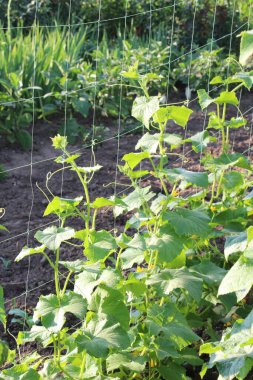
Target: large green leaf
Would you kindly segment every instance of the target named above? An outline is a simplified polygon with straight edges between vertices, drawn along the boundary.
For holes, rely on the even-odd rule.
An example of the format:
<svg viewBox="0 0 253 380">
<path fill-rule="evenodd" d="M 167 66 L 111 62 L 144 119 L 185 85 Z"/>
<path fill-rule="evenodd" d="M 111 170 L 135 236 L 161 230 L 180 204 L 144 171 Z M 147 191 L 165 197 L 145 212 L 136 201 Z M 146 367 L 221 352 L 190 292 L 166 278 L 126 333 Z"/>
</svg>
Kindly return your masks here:
<svg viewBox="0 0 253 380">
<path fill-rule="evenodd" d="M 66 199 L 55 196 L 53 199 L 48 205 L 45 210 L 43 216 L 46 216 L 51 214 L 62 215 L 67 215 L 71 214 L 80 203 L 82 201 L 83 197 L 78 197 L 74 199 Z"/>
<path fill-rule="evenodd" d="M 187 182 L 188 183 L 193 184 L 200 187 L 208 187 L 208 176 L 207 172 L 197 172 L 189 171 L 185 169 L 181 168 L 176 168 L 174 169 L 169 169 L 165 170 L 165 171 L 169 178 L 169 180 L 177 181 L 182 180 Z"/>
<path fill-rule="evenodd" d="M 149 129 L 149 122 L 154 113 L 159 109 L 159 101 L 158 97 L 151 97 L 148 99 L 145 97 L 137 97 L 134 102 L 133 105 L 132 112 L 132 116 L 144 124 L 147 129 Z"/>
<path fill-rule="evenodd" d="M 239 188 L 243 185 L 244 181 L 242 174 L 236 171 L 230 171 L 232 172 L 225 173 L 223 179 L 222 183 L 227 191 L 232 191 L 236 189 Z"/>
<path fill-rule="evenodd" d="M 202 292 L 202 280 L 187 268 L 182 268 L 178 269 L 166 269 L 157 274 L 152 275 L 146 282 L 146 284 L 155 286 L 162 291 L 165 295 L 170 294 L 173 290 L 178 289 L 185 289 L 192 297 L 194 299 L 198 302 L 200 301 Z"/>
<path fill-rule="evenodd" d="M 177 124 L 180 126 L 185 127 L 189 119 L 189 118 L 193 111 L 190 109 L 184 106 L 169 106 L 161 108 L 154 114 L 154 120 L 155 122 L 165 124 L 168 120 L 172 120 Z"/>
<path fill-rule="evenodd" d="M 141 152 L 139 153 L 129 153 L 124 155 L 122 159 L 123 160 L 124 160 L 129 167 L 129 168 L 133 170 L 141 161 L 150 157 L 150 154 L 147 152 Z"/>
<path fill-rule="evenodd" d="M 90 104 L 86 98 L 82 97 L 78 98 L 73 98 L 71 99 L 71 103 L 75 111 L 81 113 L 83 117 L 87 118 L 88 114 L 90 108 Z"/>
<path fill-rule="evenodd" d="M 109 254 L 117 248 L 117 245 L 114 237 L 108 232 L 104 230 L 100 230 L 102 231 L 92 231 L 90 235 L 91 243 L 88 248 L 85 249 L 84 254 L 93 262 L 94 262 L 105 259 L 108 255 Z"/>
<path fill-rule="evenodd" d="M 220 157 L 212 159 L 210 163 L 221 169 L 227 169 L 231 167 L 235 166 L 246 169 L 252 171 L 252 167 L 248 159 L 243 156 L 243 155 L 239 153 L 227 154 L 223 153 Z"/>
<path fill-rule="evenodd" d="M 203 260 L 200 264 L 195 265 L 191 267 L 191 271 L 193 270 L 202 278 L 203 282 L 210 286 L 216 285 L 220 283 L 224 277 L 227 272 L 225 269 L 219 267 L 212 262 L 206 259 L 207 260 Z"/>
<path fill-rule="evenodd" d="M 246 232 L 242 232 L 236 235 L 228 236 L 226 239 L 224 250 L 225 258 L 227 259 L 230 255 L 238 252 L 242 252 L 246 249 L 247 245 L 247 234 Z"/>
<path fill-rule="evenodd" d="M 129 346 L 130 342 L 128 335 L 125 330 L 121 327 L 119 323 L 113 324 L 106 318 L 96 319 L 89 321 L 87 328 L 83 332 L 83 334 L 78 336 L 76 340 L 77 346 L 80 351 L 86 350 L 88 354 L 98 358 L 105 358 L 108 356 L 110 349 L 114 348 L 120 350 L 125 349 Z"/>
<path fill-rule="evenodd" d="M 159 133 L 152 134 L 146 133 L 139 140 L 135 148 L 137 151 L 137 149 L 141 149 L 152 154 L 155 154 L 159 145 L 160 135 Z M 182 143 L 182 139 L 181 137 L 174 134 L 164 134 L 163 139 L 163 140 L 166 144 L 170 145 L 172 149 L 181 145 Z"/>
<path fill-rule="evenodd" d="M 81 320 L 84 317 L 86 312 L 87 306 L 86 300 L 84 300 L 82 296 L 71 291 L 69 291 L 59 300 L 56 295 L 52 294 L 45 296 L 41 296 L 39 301 L 34 311 L 34 315 L 33 318 L 35 322 L 41 318 L 42 325 L 48 329 L 52 332 L 59 332 L 63 326 L 65 322 L 65 313 L 71 313 Z"/>
<path fill-rule="evenodd" d="M 134 264 L 140 264 L 143 262 L 144 258 L 144 252 L 146 249 L 146 242 L 143 236 L 139 234 L 135 234 L 135 235 L 132 240 L 128 243 L 127 242 L 127 247 L 121 255 L 122 267 L 123 269 L 127 269 L 131 268 Z"/>
<path fill-rule="evenodd" d="M 163 233 L 159 236 L 152 236 L 149 242 L 149 247 L 150 249 L 158 251 L 158 260 L 161 262 L 165 262 L 169 263 L 173 261 L 181 252 L 183 248 L 183 244 L 182 239 L 179 238 L 176 234 L 172 232 L 173 233 Z"/>
<path fill-rule="evenodd" d="M 0 380 L 41 380 L 41 376 L 37 373 L 37 371 L 31 368 L 26 364 L 19 364 L 7 369 L 3 370 L 1 374 L 0 375 Z"/>
<path fill-rule="evenodd" d="M 92 269 L 86 269 L 76 276 L 75 280 L 74 291 L 79 294 L 80 294 L 89 301 L 91 300 L 91 296 L 95 288 L 100 284 L 105 284 L 110 287 L 115 288 L 120 278 L 114 271 L 109 269 L 105 269 L 101 272 L 100 270 Z"/>
<path fill-rule="evenodd" d="M 167 339 L 168 344 L 170 342 L 172 347 L 176 350 L 181 350 L 189 345 L 195 341 L 199 339 L 199 338 L 190 328 L 185 318 L 182 313 L 180 313 L 176 306 L 168 302 L 165 306 L 154 305 L 149 308 L 147 312 L 147 318 L 145 323 L 147 324 L 149 334 L 153 337 L 157 337 L 162 336 Z"/>
<path fill-rule="evenodd" d="M 128 330 L 129 326 L 130 317 L 128 308 L 125 304 L 124 296 L 119 290 L 115 289 L 109 287 L 104 284 L 100 284 L 92 295 L 91 300 L 89 303 L 89 309 L 93 311 L 98 313 L 99 315 L 106 314 L 110 319 L 120 323 L 121 326 L 126 330 Z"/>
<path fill-rule="evenodd" d="M 228 104 L 236 106 L 239 104 L 239 101 L 234 91 L 224 91 L 220 93 L 219 97 L 215 98 L 214 100 L 216 104 Z"/>
<path fill-rule="evenodd" d="M 142 372 L 145 368 L 146 360 L 148 360 L 144 357 L 135 356 L 130 353 L 126 352 L 122 353 L 116 353 L 109 356 L 106 361 L 107 366 L 107 370 L 110 372 L 120 368 L 124 368 L 131 371 L 138 372 Z"/>
<path fill-rule="evenodd" d="M 57 250 L 60 246 L 62 242 L 66 241 L 74 237 L 75 233 L 75 230 L 71 228 L 65 228 L 53 226 L 47 228 L 43 231 L 39 231 L 35 234 L 35 238 L 41 243 L 43 244 L 49 249 L 53 251 Z"/>
<path fill-rule="evenodd" d="M 127 210 L 130 211 L 135 210 L 133 209 L 138 209 L 144 204 L 150 200 L 155 196 L 154 192 L 150 191 L 151 187 L 152 186 L 146 186 L 148 187 L 140 188 L 142 187 L 137 187 L 134 191 L 129 194 L 122 199 L 123 201 L 127 206 Z M 124 207 L 120 206 L 116 206 L 115 209 L 115 216 L 119 216 L 124 210 Z"/>
<path fill-rule="evenodd" d="M 45 251 L 46 247 L 44 244 L 35 248 L 29 248 L 25 246 L 18 255 L 15 259 L 16 262 L 18 262 L 24 258 L 29 256 L 35 254 L 43 253 Z"/>
<path fill-rule="evenodd" d="M 204 130 L 204 131 L 199 132 L 187 139 L 186 142 L 191 142 L 193 150 L 197 153 L 203 152 L 210 142 L 216 141 L 216 138 L 209 135 L 208 131 Z"/>
<path fill-rule="evenodd" d="M 240 52 L 240 56 L 239 60 L 241 65 L 245 66 L 251 62 L 252 61 L 253 51 L 253 30 L 249 31 L 245 31 L 241 33 L 241 39 Z"/>
<path fill-rule="evenodd" d="M 204 89 L 201 89 L 197 91 L 198 96 L 200 105 L 202 109 L 202 110 L 206 108 L 211 104 L 214 102 L 214 98 L 213 100 Z"/>
<path fill-rule="evenodd" d="M 253 259 L 248 259 L 242 256 L 238 260 L 229 271 L 224 278 L 221 283 L 219 288 L 218 295 L 222 295 L 235 292 L 238 301 L 242 300 L 247 294 L 250 290 L 252 286 L 253 282 Z"/>
<path fill-rule="evenodd" d="M 208 362 L 208 368 L 212 368 L 215 364 L 220 374 L 220 378 L 226 380 L 231 380 L 236 377 L 239 379 L 244 379 L 247 375 L 253 365 L 253 344 L 252 346 L 253 338 L 253 310 L 245 320 L 240 320 L 236 321 L 232 328 L 225 331 L 220 341 L 213 343 L 208 343 L 201 346 L 200 350 L 200 354 L 211 354 L 209 364 Z"/>
<path fill-rule="evenodd" d="M 19 331 L 18 335 L 17 342 L 19 345 L 28 343 L 29 342 L 35 342 L 37 341 L 41 343 L 43 347 L 46 347 L 53 342 L 53 339 L 51 331 L 47 328 L 43 326 L 33 325 L 30 331 Z"/>
<path fill-rule="evenodd" d="M 201 237 L 205 237 L 209 234 L 210 230 L 209 224 L 210 220 L 206 213 L 198 209 L 192 210 L 181 208 L 179 208 L 174 211 L 168 212 L 166 214 L 167 219 L 168 219 L 178 235 L 196 235 Z"/>
</svg>

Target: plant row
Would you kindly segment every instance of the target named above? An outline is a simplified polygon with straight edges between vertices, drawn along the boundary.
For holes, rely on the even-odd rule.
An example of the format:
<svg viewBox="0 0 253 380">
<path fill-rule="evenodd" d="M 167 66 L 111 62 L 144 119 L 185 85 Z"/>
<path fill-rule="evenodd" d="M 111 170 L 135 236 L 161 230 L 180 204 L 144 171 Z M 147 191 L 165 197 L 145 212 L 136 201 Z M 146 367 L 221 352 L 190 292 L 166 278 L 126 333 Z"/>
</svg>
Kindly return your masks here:
<svg viewBox="0 0 253 380">
<path fill-rule="evenodd" d="M 188 380 L 198 370 L 202 379 L 209 370 L 216 366 L 221 380 L 245 379 L 253 366 L 252 345 L 253 314 L 251 300 L 253 269 L 252 246 L 253 242 L 252 163 L 241 153 L 230 152 L 230 131 L 246 126 L 246 121 L 240 113 L 237 92 L 244 87 L 250 91 L 253 84 L 253 73 L 245 70 L 225 79 L 217 75 L 210 84 L 223 86 L 220 93 L 213 98 L 203 89 L 198 91 L 200 107 L 204 110 L 210 107 L 208 127 L 187 140 L 174 133 L 169 120 L 184 129 L 193 111 L 185 106 L 160 104 L 160 96 L 149 96 L 148 83 L 156 78 L 155 74 L 140 75 L 134 66 L 122 74 L 125 79 L 136 82 L 143 90 L 143 95 L 135 98 L 131 115 L 145 126 L 146 132 L 138 141 L 134 151 L 124 155 L 119 169 L 130 181 L 133 190 L 121 197 L 91 199 L 89 188 L 93 177 L 102 167 L 94 160 L 91 166 L 80 166 L 78 155 L 71 155 L 68 150 L 67 137 L 58 135 L 52 139 L 54 148 L 61 152 L 56 161 L 61 168 L 47 177 L 47 192 L 43 193 L 49 202 L 43 216 L 56 215 L 61 223 L 39 231 L 34 235 L 39 244 L 34 247 L 24 247 L 15 260 L 25 260 L 29 256 L 42 255 L 54 271 L 55 293 L 41 295 L 28 324 L 31 328 L 20 331 L 16 339 L 17 352 L 10 350 L 5 342 L 0 343 L 0 360 L 5 367 L 0 374 L 0 379 L 149 379 Z M 50 189 L 50 181 L 56 172 L 73 170 L 82 186 L 84 193 L 73 199 L 55 197 Z M 191 143 L 202 169 L 196 172 L 170 166 L 173 155 L 186 143 Z M 100 208 L 112 207 L 115 218 L 126 214 L 127 220 L 123 233 L 95 229 Z M 252 55 L 252 32 L 244 32 L 242 37 L 240 62 L 246 67 Z M 65 262 L 61 256 L 62 248 L 70 244 L 83 248 L 84 258 Z M 213 158 L 207 146 L 215 140 L 209 133 L 209 129 L 221 132 L 221 153 Z M 160 193 L 155 193 L 150 185 L 145 186 L 146 175 L 160 182 Z M 21 346 L 33 343 L 36 348 L 29 356 L 21 357 Z M 231 118 L 227 115 L 227 107 L 234 107 L 239 116 Z M 6 327 L 6 319 L 2 298 L 0 320 Z M 74 229 L 71 225 L 72 218 L 78 218 L 80 228 Z M 71 313 L 72 324 L 66 321 Z M 64 282 L 60 281 L 64 273 Z"/>
</svg>

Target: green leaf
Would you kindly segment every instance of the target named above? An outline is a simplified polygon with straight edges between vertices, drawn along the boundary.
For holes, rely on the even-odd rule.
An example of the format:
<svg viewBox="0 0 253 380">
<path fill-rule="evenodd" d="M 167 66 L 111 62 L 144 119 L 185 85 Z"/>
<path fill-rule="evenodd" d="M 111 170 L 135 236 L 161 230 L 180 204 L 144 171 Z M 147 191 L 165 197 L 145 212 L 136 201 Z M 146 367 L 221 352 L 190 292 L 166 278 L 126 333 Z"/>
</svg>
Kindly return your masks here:
<svg viewBox="0 0 253 380">
<path fill-rule="evenodd" d="M 19 331 L 18 335 L 17 342 L 19 345 L 28 343 L 29 342 L 34 342 L 38 341 L 42 343 L 43 347 L 46 347 L 53 342 L 53 339 L 52 334 L 50 330 L 43 326 L 41 326 L 33 325 L 30 331 Z"/>
<path fill-rule="evenodd" d="M 159 109 L 159 101 L 158 97 L 151 97 L 148 99 L 145 97 L 137 97 L 134 102 L 133 105 L 132 112 L 132 116 L 144 124 L 147 129 L 149 129 L 149 122 L 154 113 Z"/>
<path fill-rule="evenodd" d="M 4 292 L 2 286 L 0 286 L 0 323 L 4 326 L 4 330 L 6 328 L 6 324 L 7 320 L 5 311 L 4 302 Z"/>
<path fill-rule="evenodd" d="M 228 104 L 236 106 L 239 104 L 239 101 L 235 93 L 236 92 L 230 91 L 232 92 L 226 91 L 220 93 L 219 97 L 215 98 L 215 100 L 214 100 L 216 104 Z"/>
<path fill-rule="evenodd" d="M 137 149 L 141 149 L 148 153 L 155 154 L 159 145 L 160 135 L 159 133 L 153 134 L 145 133 L 139 140 L 135 148 L 137 151 Z M 163 139 L 163 141 L 167 144 L 171 146 L 171 149 L 178 147 L 182 144 L 182 139 L 181 137 L 174 134 L 164 134 Z"/>
<path fill-rule="evenodd" d="M 223 153 L 220 157 L 212 159 L 210 163 L 221 169 L 227 169 L 231 167 L 235 166 L 252 171 L 252 168 L 250 163 L 249 160 L 239 153 L 227 154 Z"/>
<path fill-rule="evenodd" d="M 188 122 L 189 118 L 193 111 L 190 109 L 184 106 L 167 106 L 169 107 L 164 107 L 159 109 L 154 115 L 154 121 L 157 123 L 167 123 L 168 120 L 172 120 L 177 124 L 180 126 L 185 127 Z"/>
<path fill-rule="evenodd" d="M 104 230 L 100 230 L 102 231 L 92 231 L 90 234 L 91 243 L 88 248 L 85 249 L 84 253 L 92 262 L 96 262 L 100 260 L 104 260 L 108 255 L 109 254 L 117 248 L 117 245 L 114 237 L 108 232 Z"/>
<path fill-rule="evenodd" d="M 248 259 L 242 256 L 238 260 L 232 267 L 228 272 L 224 278 L 221 283 L 218 291 L 218 295 L 222 295 L 235 292 L 238 302 L 244 298 L 250 290 L 252 286 L 253 282 L 253 259 Z"/>
<path fill-rule="evenodd" d="M 103 166 L 96 164 L 98 165 L 96 165 L 92 167 L 80 167 L 78 166 L 77 168 L 79 172 L 85 174 L 85 175 L 99 171 L 102 167 Z M 71 169 L 74 170 L 76 169 Z"/>
<path fill-rule="evenodd" d="M 123 201 L 127 206 L 127 210 L 130 211 L 135 210 L 133 209 L 138 209 L 147 202 L 152 199 L 155 195 L 155 193 L 150 191 L 151 187 L 152 186 L 146 186 L 148 187 L 140 188 L 142 187 L 137 187 L 134 191 L 129 194 L 122 199 Z M 125 209 L 121 206 L 117 206 L 116 208 L 115 206 L 115 215 L 116 217 L 120 215 L 124 210 Z"/>
<path fill-rule="evenodd" d="M 170 180 L 177 181 L 182 180 L 187 182 L 188 183 L 201 187 L 208 187 L 209 183 L 208 182 L 208 176 L 207 172 L 195 172 L 186 170 L 182 168 L 176 168 L 174 169 L 169 169 L 163 171 L 168 175 L 168 176 Z"/>
<path fill-rule="evenodd" d="M 174 363 L 171 362 L 167 364 L 169 365 L 160 365 L 157 369 L 162 378 L 166 380 L 187 380 L 187 378 L 185 375 L 185 369 L 182 367 Z"/>
<path fill-rule="evenodd" d="M 226 126 L 233 129 L 236 129 L 246 125 L 247 124 L 247 120 L 241 117 L 236 117 L 238 118 L 231 118 L 231 120 L 226 122 Z"/>
<path fill-rule="evenodd" d="M 181 312 L 176 308 L 176 306 L 170 303 L 166 303 L 166 304 L 162 306 L 154 305 L 149 308 L 147 312 L 147 318 L 145 323 L 147 324 L 149 335 L 157 337 L 162 336 L 168 340 L 176 350 L 181 350 L 189 345 L 195 341 L 199 339 L 199 338 L 190 328 L 185 318 Z"/>
<path fill-rule="evenodd" d="M 137 357 L 130 353 L 124 352 L 126 353 L 116 353 L 109 356 L 106 361 L 107 367 L 108 372 L 111 372 L 115 370 L 120 368 L 124 368 L 131 371 L 138 372 L 142 372 L 145 368 L 147 358 L 143 357 Z"/>
<path fill-rule="evenodd" d="M 92 207 L 95 208 L 100 208 L 110 206 L 114 206 L 115 204 L 116 203 L 112 200 L 107 199 L 103 197 L 99 197 L 101 198 L 96 198 L 94 202 L 92 203 Z"/>
<path fill-rule="evenodd" d="M 146 244 L 145 240 L 143 236 L 138 234 L 136 234 L 133 238 L 127 245 L 128 248 L 124 250 L 124 251 L 121 255 L 122 267 L 123 269 L 127 269 L 131 268 L 134 264 L 140 264 L 143 262 L 144 258 L 144 252 L 146 249 Z"/>
<path fill-rule="evenodd" d="M 24 247 L 15 259 L 16 262 L 18 262 L 22 260 L 24 258 L 34 254 L 42 253 L 44 252 L 46 247 L 45 245 L 41 245 L 41 246 L 34 248 L 32 248 Z"/>
<path fill-rule="evenodd" d="M 1 376 L 0 379 L 7 380 L 41 380 L 41 379 L 40 375 L 34 370 L 35 369 L 29 368 L 27 364 L 19 364 L 7 369 L 3 370 L 0 376 Z"/>
<path fill-rule="evenodd" d="M 86 300 L 84 300 L 82 296 L 73 292 L 74 291 L 68 291 L 59 301 L 56 295 L 52 294 L 45 296 L 41 296 L 37 305 L 35 309 L 33 318 L 35 322 L 41 318 L 42 325 L 54 333 L 59 332 L 62 328 L 65 322 L 65 313 L 71 313 L 79 319 L 84 318 L 86 312 L 87 306 Z"/>
<path fill-rule="evenodd" d="M 9 351 L 9 347 L 8 347 L 7 343 L 6 343 L 1 340 L 0 341 L 0 366 L 2 366 L 8 361 L 8 357 L 10 353 Z M 1 379 L 1 375 L 0 373 L 0 377 Z M 1 319 L 1 315 L 0 317 Z"/>
<path fill-rule="evenodd" d="M 51 214 L 62 215 L 66 214 L 69 215 L 73 213 L 75 209 L 80 203 L 83 199 L 83 197 L 78 197 L 74 199 L 66 199 L 55 196 L 53 199 L 48 205 L 45 210 L 43 216 L 46 216 Z"/>
<path fill-rule="evenodd" d="M 208 367 L 211 368 L 216 365 L 222 379 L 235 379 L 233 378 L 243 379 L 247 375 L 253 364 L 252 358 L 253 352 L 252 340 L 253 318 L 253 312 L 252 310 L 245 320 L 240 320 L 236 321 L 232 328 L 225 330 L 220 341 L 212 344 L 207 344 L 201 349 L 201 353 L 211 353 L 211 355 Z"/>
<path fill-rule="evenodd" d="M 66 241 L 74 237 L 75 235 L 75 230 L 71 228 L 64 228 L 53 226 L 47 228 L 43 231 L 39 231 L 35 234 L 35 238 L 41 243 L 43 244 L 49 249 L 53 251 L 57 250 L 60 246 L 62 242 Z"/>
<path fill-rule="evenodd" d="M 2 231 L 9 232 L 9 231 L 5 226 L 1 225 L 0 226 L 0 231 Z M 0 174 L 1 176 L 1 172 Z"/>
<path fill-rule="evenodd" d="M 81 133 L 82 129 L 83 128 L 81 124 L 78 123 L 76 119 L 72 117 L 67 120 L 66 125 L 64 125 L 59 129 L 59 133 L 63 136 L 66 136 L 67 138 L 68 143 L 73 144 L 75 144 L 80 133 Z"/>
<path fill-rule="evenodd" d="M 199 103 L 202 109 L 202 110 L 206 108 L 211 104 L 214 102 L 214 98 L 213 100 L 204 89 L 201 89 L 197 91 L 198 96 L 199 100 Z"/>
<path fill-rule="evenodd" d="M 216 141 L 216 138 L 212 137 L 207 133 L 209 132 L 205 130 L 200 132 L 190 137 L 190 138 L 184 141 L 189 142 L 193 143 L 192 144 L 193 150 L 197 153 L 203 152 L 210 142 L 215 141 Z"/>
<path fill-rule="evenodd" d="M 51 138 L 52 142 L 52 146 L 56 149 L 64 150 L 67 146 L 68 142 L 67 143 L 67 138 L 66 136 L 62 136 L 59 134 L 58 133 L 55 137 Z"/>
<path fill-rule="evenodd" d="M 111 324 L 107 318 L 91 320 L 88 324 L 87 328 L 84 330 L 83 335 L 79 335 L 76 340 L 79 351 L 86 350 L 88 354 L 97 358 L 105 358 L 109 355 L 110 349 L 114 348 L 120 350 L 125 349 L 129 346 L 130 342 L 128 335 L 120 325 L 119 323 Z"/>
<path fill-rule="evenodd" d="M 227 272 L 225 269 L 219 267 L 212 262 L 206 259 L 207 260 L 203 260 L 200 264 L 195 265 L 190 269 L 193 270 L 202 278 L 203 282 L 207 284 L 208 286 L 212 286 L 220 283 L 224 277 Z"/>
<path fill-rule="evenodd" d="M 253 51 L 253 31 L 251 30 L 249 31 L 245 31 L 241 33 L 240 55 L 239 61 L 242 66 L 246 66 L 247 65 L 252 61 Z"/>
<path fill-rule="evenodd" d="M 25 151 L 27 151 L 31 149 L 32 145 L 32 138 L 30 133 L 26 130 L 18 130 L 20 131 L 16 132 L 16 138 L 17 140 Z"/>
<path fill-rule="evenodd" d="M 210 231 L 209 223 L 210 219 L 207 214 L 202 211 L 197 209 L 193 210 L 186 209 L 180 208 L 174 211 L 168 212 L 167 211 L 166 216 L 171 223 L 172 226 L 175 230 L 178 235 L 196 235 L 202 237 L 204 237 L 208 235 Z"/>
<path fill-rule="evenodd" d="M 141 161 L 150 157 L 150 154 L 147 152 L 142 152 L 140 153 L 133 153 L 125 154 L 122 159 L 123 160 L 125 161 L 130 168 L 131 169 L 133 170 Z"/>
<path fill-rule="evenodd" d="M 158 260 L 161 262 L 165 262 L 169 263 L 173 261 L 181 252 L 183 248 L 183 244 L 182 239 L 180 239 L 172 233 L 165 233 L 158 236 L 152 236 L 149 242 L 149 247 L 150 249 L 158 251 Z"/>
<path fill-rule="evenodd" d="M 104 269 L 102 272 L 99 270 L 88 268 L 76 276 L 75 279 L 74 292 L 82 295 L 86 299 L 90 302 L 92 293 L 97 286 L 101 284 L 106 284 L 108 287 L 115 288 L 119 281 L 120 277 L 114 271 L 109 269 Z"/>
<path fill-rule="evenodd" d="M 241 173 L 236 171 L 230 171 L 232 172 L 225 173 L 223 177 L 222 184 L 223 184 L 225 189 L 229 191 L 231 191 L 241 187 L 243 185 L 244 181 L 243 177 Z"/>
<path fill-rule="evenodd" d="M 235 76 L 235 78 L 237 78 L 241 81 L 248 90 L 250 90 L 253 84 L 253 71 L 249 71 L 251 72 L 245 72 L 237 73 Z"/>
<path fill-rule="evenodd" d="M 90 107 L 90 103 L 89 102 L 86 98 L 82 97 L 76 99 L 74 98 L 71 99 L 71 103 L 75 111 L 81 113 L 84 118 L 85 116 L 85 119 L 88 115 Z"/>
<path fill-rule="evenodd" d="M 192 297 L 196 302 L 200 301 L 202 293 L 202 280 L 187 268 L 181 268 L 179 269 L 167 269 L 163 270 L 159 273 L 151 276 L 146 282 L 147 285 L 154 285 L 162 290 L 163 294 L 168 295 L 176 289 L 185 289 Z"/>
<path fill-rule="evenodd" d="M 119 323 L 126 332 L 129 328 L 129 324 L 130 318 L 129 311 L 125 303 L 124 295 L 118 290 L 110 287 L 104 284 L 100 283 L 97 287 L 95 291 L 92 295 L 91 300 L 89 304 L 89 309 L 96 312 L 100 315 L 102 314 L 106 314 L 110 320 L 114 323 Z"/>
<path fill-rule="evenodd" d="M 151 135 L 150 133 L 146 133 L 139 139 L 135 147 L 136 151 L 138 149 L 142 149 L 146 152 L 151 153 L 149 154 L 154 154 L 158 151 L 157 150 L 159 143 L 159 133 Z"/>
</svg>

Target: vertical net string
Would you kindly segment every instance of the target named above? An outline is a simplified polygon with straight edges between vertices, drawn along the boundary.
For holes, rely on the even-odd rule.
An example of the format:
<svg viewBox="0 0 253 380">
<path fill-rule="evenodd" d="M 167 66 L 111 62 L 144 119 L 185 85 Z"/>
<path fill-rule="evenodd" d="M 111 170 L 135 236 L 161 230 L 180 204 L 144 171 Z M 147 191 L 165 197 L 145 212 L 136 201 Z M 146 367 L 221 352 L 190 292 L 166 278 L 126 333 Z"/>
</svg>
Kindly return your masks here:
<svg viewBox="0 0 253 380">
<path fill-rule="evenodd" d="M 35 197 L 34 198 L 33 175 L 33 161 L 34 139 L 35 113 L 35 93 L 36 71 L 36 55 L 37 33 L 36 35 L 37 22 L 38 0 L 36 0 L 35 7 L 35 13 L 33 27 L 33 66 L 32 89 L 32 97 L 33 101 L 32 106 L 32 123 L 31 140 L 30 163 L 30 170 L 29 181 L 31 192 L 31 203 L 29 211 L 27 226 L 27 232 L 26 245 L 29 246 L 30 238 L 30 233 L 31 219 L 34 205 L 34 201 Z M 28 260 L 27 275 L 25 281 L 25 293 L 24 302 L 25 316 L 23 324 L 23 331 L 25 330 L 27 318 L 27 301 L 29 289 L 29 283 L 31 264 L 31 258 L 29 255 Z M 11 41 L 8 42 L 11 43 Z"/>
<path fill-rule="evenodd" d="M 122 102 L 123 88 L 123 79 L 121 75 L 120 82 L 120 90 L 119 111 L 118 121 L 117 138 L 117 149 L 116 158 L 115 173 L 114 194 L 114 198 L 116 198 L 117 190 L 118 173 L 119 157 L 120 143 L 121 123 Z M 126 0 L 125 3 L 125 16 L 124 25 L 123 42 L 122 61 L 121 66 L 121 70 L 122 72 L 124 68 L 125 50 L 125 42 L 126 38 L 127 22 L 127 20 L 128 0 Z M 116 218 L 114 218 L 114 233 L 116 233 Z"/>
</svg>

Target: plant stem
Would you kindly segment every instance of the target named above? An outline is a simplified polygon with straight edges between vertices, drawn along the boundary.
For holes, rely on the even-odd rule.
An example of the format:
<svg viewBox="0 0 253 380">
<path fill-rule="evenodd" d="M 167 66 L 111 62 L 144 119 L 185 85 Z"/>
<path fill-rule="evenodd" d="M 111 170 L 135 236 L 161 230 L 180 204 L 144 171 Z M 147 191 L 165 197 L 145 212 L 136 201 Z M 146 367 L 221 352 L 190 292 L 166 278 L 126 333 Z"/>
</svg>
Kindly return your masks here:
<svg viewBox="0 0 253 380">
<path fill-rule="evenodd" d="M 85 370 L 86 358 L 86 352 L 84 352 L 83 355 L 81 366 L 80 370 L 80 374 L 79 376 L 80 380 L 84 379 L 83 378 L 84 370 Z"/>
<path fill-rule="evenodd" d="M 59 262 L 60 250 L 59 247 L 56 251 L 56 259 L 54 269 L 55 286 L 56 292 L 57 297 L 60 302 L 60 295 L 59 278 L 59 273 L 58 268 Z"/>
<path fill-rule="evenodd" d="M 67 276 L 62 290 L 61 292 L 61 296 L 63 297 L 66 291 L 67 286 L 70 278 L 73 272 L 74 271 L 70 271 Z"/>
</svg>

